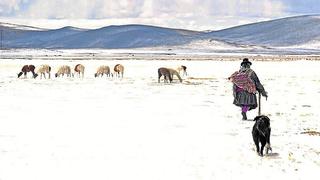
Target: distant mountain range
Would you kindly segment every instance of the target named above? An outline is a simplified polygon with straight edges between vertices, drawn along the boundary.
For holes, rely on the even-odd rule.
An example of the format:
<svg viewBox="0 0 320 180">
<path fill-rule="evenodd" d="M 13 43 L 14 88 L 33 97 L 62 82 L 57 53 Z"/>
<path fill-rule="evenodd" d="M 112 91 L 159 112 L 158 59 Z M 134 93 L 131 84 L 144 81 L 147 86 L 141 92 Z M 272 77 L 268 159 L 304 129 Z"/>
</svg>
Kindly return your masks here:
<svg viewBox="0 0 320 180">
<path fill-rule="evenodd" d="M 4 23 L 0 23 L 0 28 L 2 32 L 2 46 L 5 48 L 35 48 L 58 49 L 99 48 L 113 49 L 128 48 L 165 47 L 175 46 L 174 47 L 184 46 L 192 47 L 193 45 L 198 46 L 206 46 L 211 43 L 212 47 L 219 43 L 219 48 L 225 44 L 227 49 L 231 46 L 237 47 L 257 46 L 265 48 L 284 47 L 308 47 L 309 43 L 313 45 L 312 47 L 320 48 L 320 15 L 312 15 L 308 16 L 302 16 L 285 18 L 262 22 L 239 26 L 222 30 L 205 32 L 166 28 L 146 25 L 132 25 L 110 26 L 91 30 L 72 27 L 67 27 L 51 30 L 19 25 Z"/>
</svg>

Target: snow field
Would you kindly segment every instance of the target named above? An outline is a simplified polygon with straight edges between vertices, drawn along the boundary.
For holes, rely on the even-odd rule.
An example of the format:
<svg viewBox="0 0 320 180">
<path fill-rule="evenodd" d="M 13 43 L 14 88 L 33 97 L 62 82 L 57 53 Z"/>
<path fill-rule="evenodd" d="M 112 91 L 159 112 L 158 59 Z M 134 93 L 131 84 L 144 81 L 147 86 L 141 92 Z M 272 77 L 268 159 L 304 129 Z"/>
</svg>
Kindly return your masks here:
<svg viewBox="0 0 320 180">
<path fill-rule="evenodd" d="M 319 114 L 319 95 L 320 91 L 319 62 L 309 61 L 279 62 L 253 62 L 253 67 L 269 95 L 268 101 L 262 100 L 262 112 L 270 117 L 272 130 L 271 143 L 274 152 L 269 156 L 259 157 L 255 152 L 251 132 L 253 122 L 241 120 L 240 109 L 232 104 L 232 84 L 225 79 L 240 67 L 240 61 L 231 62 L 209 61 L 62 61 L 1 60 L 0 68 L 0 179 L 8 180 L 31 179 L 151 179 L 171 180 L 182 179 L 236 179 L 255 178 L 268 179 L 275 178 L 306 179 L 319 175 L 320 157 L 320 145 L 319 136 L 311 136 L 301 133 L 308 130 L 320 131 Z M 24 64 L 50 64 L 53 68 L 52 78 L 59 65 L 66 64 L 72 67 L 79 63 L 86 65 L 85 78 L 20 79 L 16 79 L 16 75 Z M 200 79 L 185 79 L 185 83 L 162 84 L 157 82 L 157 68 L 162 67 L 176 67 L 182 64 L 188 67 L 189 76 Z M 108 78 L 94 78 L 93 74 L 99 65 L 108 65 L 112 68 L 118 62 L 125 66 L 124 79 Z M 252 118 L 257 114 L 256 110 L 248 113 L 248 117 Z"/>
</svg>

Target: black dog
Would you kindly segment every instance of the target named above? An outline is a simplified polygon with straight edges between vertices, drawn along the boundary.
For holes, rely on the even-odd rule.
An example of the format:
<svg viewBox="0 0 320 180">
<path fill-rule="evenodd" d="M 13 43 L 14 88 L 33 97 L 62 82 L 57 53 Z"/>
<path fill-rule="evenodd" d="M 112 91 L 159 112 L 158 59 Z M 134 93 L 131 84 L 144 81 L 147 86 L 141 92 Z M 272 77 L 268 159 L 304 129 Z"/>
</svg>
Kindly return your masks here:
<svg viewBox="0 0 320 180">
<path fill-rule="evenodd" d="M 261 115 L 263 116 L 258 116 L 254 118 L 255 123 L 252 130 L 252 134 L 254 142 L 256 146 L 257 152 L 260 156 L 263 156 L 263 150 L 266 144 L 266 154 L 268 154 L 269 150 L 272 151 L 272 149 L 270 146 L 270 135 L 271 133 L 270 120 L 267 116 Z M 261 150 L 259 147 L 259 143 L 261 143 Z"/>
</svg>

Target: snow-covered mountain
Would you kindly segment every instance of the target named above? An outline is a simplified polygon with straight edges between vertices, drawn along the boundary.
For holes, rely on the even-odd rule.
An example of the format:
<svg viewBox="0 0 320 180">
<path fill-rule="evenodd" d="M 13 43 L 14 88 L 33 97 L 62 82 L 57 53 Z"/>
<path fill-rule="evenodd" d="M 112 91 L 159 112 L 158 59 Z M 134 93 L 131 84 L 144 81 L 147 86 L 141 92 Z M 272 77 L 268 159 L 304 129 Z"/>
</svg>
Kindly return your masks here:
<svg viewBox="0 0 320 180">
<path fill-rule="evenodd" d="M 47 47 L 54 48 L 66 48 L 64 47 L 73 48 L 127 48 L 150 47 L 165 45 L 168 46 L 175 45 L 184 44 L 189 42 L 196 37 L 199 32 L 184 30 L 165 28 L 152 26 L 140 25 L 123 25 L 121 26 L 111 26 L 100 28 L 101 29 L 90 30 L 65 37 L 60 40 L 53 41 L 47 44 Z"/>
<path fill-rule="evenodd" d="M 239 26 L 218 31 L 204 32 L 159 27 L 144 25 L 131 25 L 109 26 L 93 30 L 70 27 L 65 27 L 60 29 L 50 30 L 11 24 L 0 23 L 3 47 L 10 48 L 63 48 L 67 49 L 88 48 L 105 48 L 110 49 L 129 48 L 152 47 L 179 47 L 216 49 L 249 48 L 255 48 L 253 49 L 280 47 L 308 48 L 315 49 L 319 48 L 320 40 L 320 15 L 304 16 L 292 17 L 262 22 Z"/>
<path fill-rule="evenodd" d="M 36 29 L 28 30 L 5 27 L 3 31 L 3 46 L 9 48 L 51 48 L 46 45 L 54 41 L 58 41 L 66 37 L 82 32 L 86 31 L 87 30 L 71 27 L 65 27 L 60 29 L 50 30 L 44 30 Z"/>
<path fill-rule="evenodd" d="M 185 44 L 190 42 L 202 33 L 201 32 L 177 29 L 166 28 L 143 25 L 124 25 L 120 26 L 109 26 L 98 29 L 90 30 L 82 29 L 71 27 L 66 27 L 54 30 L 27 30 L 15 29 L 7 27 L 3 29 L 3 41 L 4 47 L 13 48 L 65 48 L 69 49 L 76 48 L 133 48 L 143 47 L 166 46 Z"/>
<path fill-rule="evenodd" d="M 237 43 L 242 44 L 248 44 L 255 45 L 277 47 L 282 46 L 286 46 L 307 45 L 309 43 L 315 44 L 315 42 L 320 42 L 320 15 L 311 15 L 309 16 L 304 16 L 292 17 L 274 20 L 256 23 L 245 25 L 208 33 L 207 36 L 213 38 L 229 42 Z"/>
</svg>

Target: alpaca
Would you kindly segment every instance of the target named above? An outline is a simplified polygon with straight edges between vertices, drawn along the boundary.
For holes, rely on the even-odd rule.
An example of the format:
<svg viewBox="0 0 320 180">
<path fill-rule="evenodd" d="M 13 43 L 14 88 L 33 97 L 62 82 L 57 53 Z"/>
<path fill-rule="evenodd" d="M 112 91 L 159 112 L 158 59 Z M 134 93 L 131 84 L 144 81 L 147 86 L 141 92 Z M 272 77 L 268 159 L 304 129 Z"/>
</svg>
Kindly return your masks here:
<svg viewBox="0 0 320 180">
<path fill-rule="evenodd" d="M 181 83 L 182 83 L 182 79 L 179 74 L 178 71 L 175 70 L 170 68 L 166 68 L 169 70 L 172 80 L 173 78 L 173 76 L 176 75 Z"/>
<path fill-rule="evenodd" d="M 24 65 L 22 68 L 20 73 L 18 73 L 18 78 L 23 74 L 24 74 L 24 78 L 27 78 L 27 74 L 28 72 L 32 72 L 33 76 L 34 79 L 35 77 L 36 79 L 37 75 L 34 71 L 35 70 L 35 66 L 33 65 Z"/>
<path fill-rule="evenodd" d="M 39 72 L 40 74 L 40 79 L 42 79 L 42 74 L 44 77 L 45 78 L 46 78 L 45 74 L 47 73 L 49 77 L 50 80 L 50 76 L 51 68 L 49 65 L 42 65 L 38 68 L 36 76 L 38 76 Z"/>
<path fill-rule="evenodd" d="M 95 77 L 97 77 L 101 75 L 101 78 L 105 73 L 107 77 L 110 77 L 110 70 L 109 66 L 103 66 L 105 65 L 98 67 L 96 74 L 95 72 Z"/>
<path fill-rule="evenodd" d="M 85 67 L 81 64 L 77 64 L 74 69 L 74 73 L 72 74 L 73 78 L 75 73 L 76 74 L 77 73 L 80 78 L 80 72 L 82 76 L 82 79 L 84 77 L 84 73 Z"/>
<path fill-rule="evenodd" d="M 64 74 L 68 75 L 67 76 L 67 77 L 71 77 L 71 70 L 70 66 L 64 65 L 60 67 L 59 68 L 56 74 L 55 73 L 55 77 L 59 77 L 61 74 L 63 78 Z"/>
<path fill-rule="evenodd" d="M 114 66 L 114 74 L 118 76 L 119 77 L 120 77 L 120 73 L 122 78 L 123 78 L 124 70 L 124 66 L 120 64 L 118 64 Z"/>
<path fill-rule="evenodd" d="M 158 69 L 158 83 L 160 83 L 160 80 L 161 76 L 164 76 L 164 82 L 168 82 L 167 78 L 168 79 L 169 79 L 170 84 L 172 81 L 172 77 L 171 77 L 169 69 L 162 67 Z"/>
<path fill-rule="evenodd" d="M 181 70 L 183 72 L 183 76 L 187 76 L 187 70 L 186 72 L 187 68 L 187 67 L 183 65 L 180 66 L 176 69 L 179 73 L 180 75 Z"/>
</svg>

